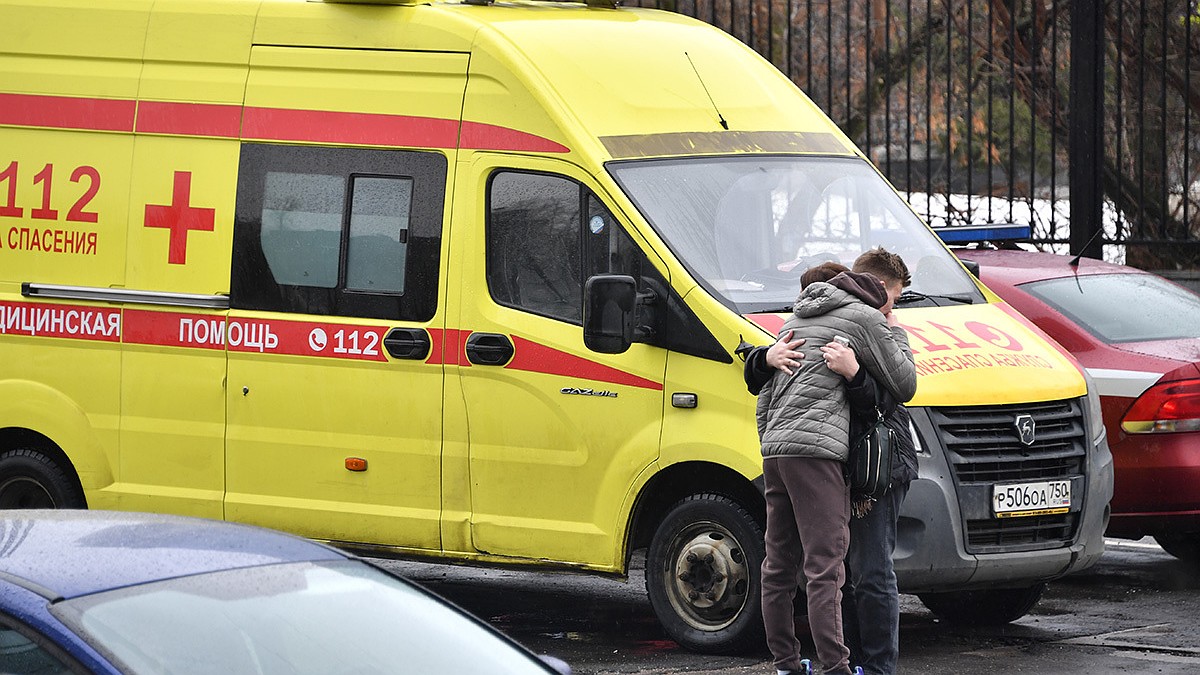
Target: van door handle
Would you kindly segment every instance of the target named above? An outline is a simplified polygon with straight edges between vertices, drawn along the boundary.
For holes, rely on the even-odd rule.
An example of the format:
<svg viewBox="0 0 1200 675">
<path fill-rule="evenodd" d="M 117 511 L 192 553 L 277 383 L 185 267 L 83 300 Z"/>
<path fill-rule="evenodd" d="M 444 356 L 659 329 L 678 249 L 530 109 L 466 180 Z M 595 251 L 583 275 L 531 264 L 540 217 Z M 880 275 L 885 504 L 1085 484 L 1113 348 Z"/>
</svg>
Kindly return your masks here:
<svg viewBox="0 0 1200 675">
<path fill-rule="evenodd" d="M 420 328 L 392 328 L 383 339 L 384 348 L 393 358 L 400 359 L 421 360 L 427 357 L 431 349 L 431 341 L 427 332 Z"/>
<path fill-rule="evenodd" d="M 502 366 L 510 360 L 514 353 L 514 348 L 507 335 L 491 333 L 473 333 L 467 338 L 465 350 L 468 359 L 472 364 Z"/>
</svg>

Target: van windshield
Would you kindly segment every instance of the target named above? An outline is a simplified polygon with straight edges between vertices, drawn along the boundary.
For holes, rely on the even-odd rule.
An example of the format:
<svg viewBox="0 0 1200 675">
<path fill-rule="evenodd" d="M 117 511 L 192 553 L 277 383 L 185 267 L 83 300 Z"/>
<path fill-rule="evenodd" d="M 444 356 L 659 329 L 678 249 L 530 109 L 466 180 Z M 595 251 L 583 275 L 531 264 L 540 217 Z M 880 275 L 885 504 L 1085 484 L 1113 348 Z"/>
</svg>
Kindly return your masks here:
<svg viewBox="0 0 1200 675">
<path fill-rule="evenodd" d="M 902 302 L 928 305 L 982 302 L 983 298 L 964 269 L 935 236 L 866 161 L 856 158 L 751 156 L 612 162 L 607 167 L 646 219 L 700 284 L 738 313 L 789 311 L 799 292 L 799 277 L 807 268 L 830 260 L 849 266 L 864 251 L 878 245 L 903 256 L 914 280 Z"/>
</svg>

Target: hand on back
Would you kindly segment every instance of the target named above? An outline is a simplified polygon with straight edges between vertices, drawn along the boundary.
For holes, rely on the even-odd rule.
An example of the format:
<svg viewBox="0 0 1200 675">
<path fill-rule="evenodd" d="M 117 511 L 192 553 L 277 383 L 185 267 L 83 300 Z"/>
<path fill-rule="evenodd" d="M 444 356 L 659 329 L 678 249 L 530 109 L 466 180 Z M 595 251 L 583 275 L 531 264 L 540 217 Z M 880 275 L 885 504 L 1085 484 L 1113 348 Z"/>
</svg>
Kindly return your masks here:
<svg viewBox="0 0 1200 675">
<path fill-rule="evenodd" d="M 800 368 L 800 362 L 804 357 L 802 352 L 797 349 L 806 342 L 803 338 L 792 340 L 793 331 L 789 330 L 773 345 L 767 350 L 766 361 L 768 365 L 789 375 L 793 374 L 793 368 Z"/>
<path fill-rule="evenodd" d="M 852 380 L 860 369 L 854 350 L 836 341 L 831 341 L 820 348 L 826 364 L 832 371 L 842 376 L 848 381 Z"/>
</svg>

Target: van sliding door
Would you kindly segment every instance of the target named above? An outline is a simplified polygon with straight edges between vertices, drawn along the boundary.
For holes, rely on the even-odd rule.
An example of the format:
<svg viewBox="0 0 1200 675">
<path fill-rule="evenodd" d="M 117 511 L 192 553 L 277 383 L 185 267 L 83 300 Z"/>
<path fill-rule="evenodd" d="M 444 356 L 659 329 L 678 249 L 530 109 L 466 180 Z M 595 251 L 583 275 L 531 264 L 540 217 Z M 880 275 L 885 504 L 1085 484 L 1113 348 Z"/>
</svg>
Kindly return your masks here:
<svg viewBox="0 0 1200 675">
<path fill-rule="evenodd" d="M 462 91 L 466 56 L 378 51 L 254 47 L 243 122 L 233 254 L 228 348 L 226 517 L 329 540 L 425 549 L 440 548 L 443 365 L 431 358 L 444 327 L 443 223 L 448 168 L 454 159 L 435 123 L 421 122 L 441 114 L 445 126 L 456 129 L 459 104 L 453 95 L 425 97 L 426 88 Z"/>
</svg>

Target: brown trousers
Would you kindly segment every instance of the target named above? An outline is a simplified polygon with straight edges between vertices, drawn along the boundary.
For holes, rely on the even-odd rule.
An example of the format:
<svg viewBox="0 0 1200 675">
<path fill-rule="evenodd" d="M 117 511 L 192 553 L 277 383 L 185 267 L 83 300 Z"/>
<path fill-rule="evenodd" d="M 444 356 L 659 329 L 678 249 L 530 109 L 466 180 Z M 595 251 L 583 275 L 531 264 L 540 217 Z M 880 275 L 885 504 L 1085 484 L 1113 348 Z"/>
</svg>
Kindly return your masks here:
<svg viewBox="0 0 1200 675">
<path fill-rule="evenodd" d="M 768 645 L 778 670 L 796 670 L 800 668 L 801 646 L 795 631 L 794 600 L 801 569 L 806 581 L 808 619 L 818 659 L 828 673 L 849 673 L 849 653 L 842 634 L 841 590 L 844 580 L 844 561 L 849 541 L 849 491 L 843 476 L 841 463 L 833 460 L 793 457 L 763 459 L 767 518 L 765 541 L 766 554 L 762 567 L 762 610 Z"/>
</svg>

